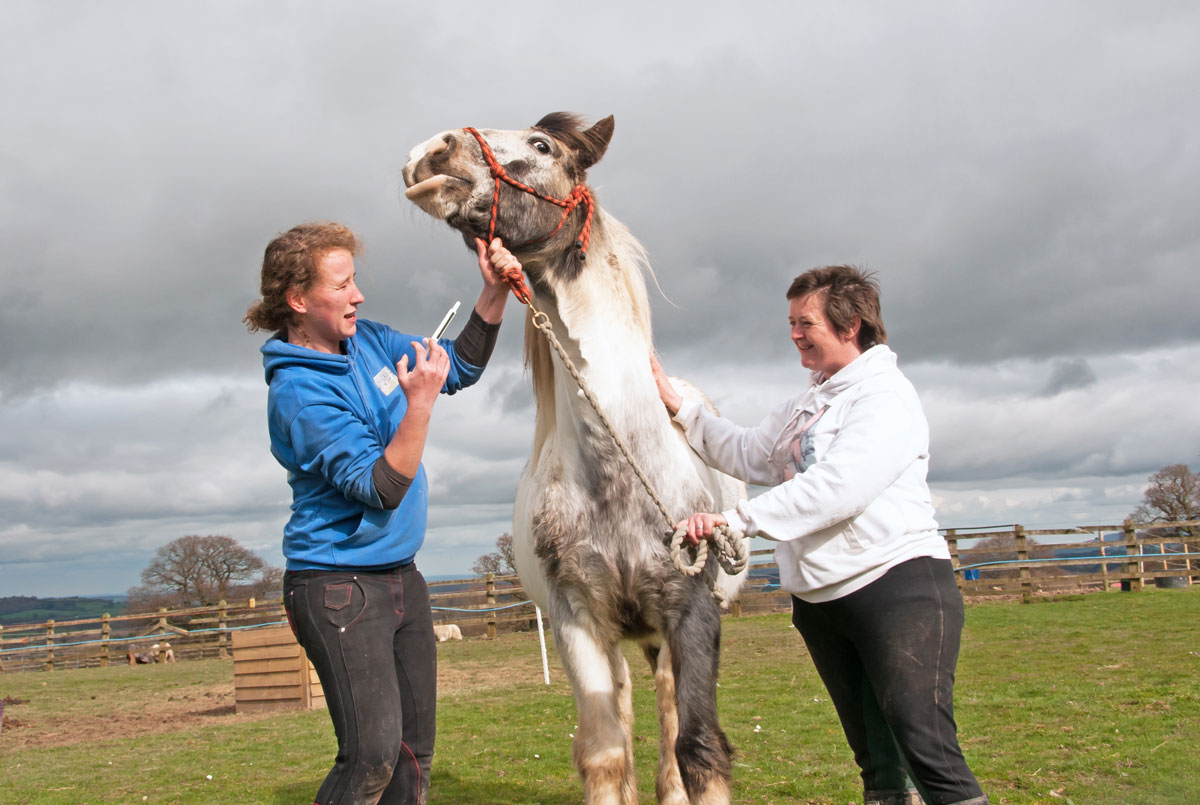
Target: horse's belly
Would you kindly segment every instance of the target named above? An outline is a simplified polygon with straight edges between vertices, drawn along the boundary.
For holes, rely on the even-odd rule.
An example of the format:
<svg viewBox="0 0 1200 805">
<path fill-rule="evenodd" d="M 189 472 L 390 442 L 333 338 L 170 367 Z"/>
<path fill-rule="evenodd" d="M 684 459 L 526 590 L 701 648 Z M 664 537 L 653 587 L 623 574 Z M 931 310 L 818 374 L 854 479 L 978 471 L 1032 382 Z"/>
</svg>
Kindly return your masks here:
<svg viewBox="0 0 1200 805">
<path fill-rule="evenodd" d="M 514 502 L 513 527 L 513 548 L 515 565 L 526 593 L 543 611 L 547 610 L 549 598 L 548 587 L 541 563 L 535 553 L 535 542 L 532 530 L 532 522 L 534 507 L 539 503 L 534 498 L 538 487 L 527 469 L 519 482 Z"/>
</svg>

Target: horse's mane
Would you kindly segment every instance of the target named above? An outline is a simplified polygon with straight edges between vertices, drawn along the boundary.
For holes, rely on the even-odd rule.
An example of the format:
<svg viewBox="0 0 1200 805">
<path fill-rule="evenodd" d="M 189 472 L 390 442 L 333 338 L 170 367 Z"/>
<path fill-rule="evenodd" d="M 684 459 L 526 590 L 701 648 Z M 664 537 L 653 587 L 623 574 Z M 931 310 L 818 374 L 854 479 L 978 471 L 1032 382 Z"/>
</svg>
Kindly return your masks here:
<svg viewBox="0 0 1200 805">
<path fill-rule="evenodd" d="M 652 343 L 650 309 L 646 288 L 645 273 L 653 274 L 645 249 L 623 224 L 602 209 L 597 209 L 597 215 L 603 220 L 592 241 L 584 271 L 605 269 L 591 264 L 595 261 L 604 260 L 619 273 L 622 288 L 627 295 L 633 323 L 644 335 L 648 343 Z M 555 399 L 551 348 L 542 334 L 534 327 L 531 314 L 527 314 L 525 330 L 525 365 L 531 372 L 537 409 L 531 462 L 537 464 L 544 441 L 552 431 L 554 423 Z M 629 356 L 633 361 L 637 356 Z"/>
</svg>

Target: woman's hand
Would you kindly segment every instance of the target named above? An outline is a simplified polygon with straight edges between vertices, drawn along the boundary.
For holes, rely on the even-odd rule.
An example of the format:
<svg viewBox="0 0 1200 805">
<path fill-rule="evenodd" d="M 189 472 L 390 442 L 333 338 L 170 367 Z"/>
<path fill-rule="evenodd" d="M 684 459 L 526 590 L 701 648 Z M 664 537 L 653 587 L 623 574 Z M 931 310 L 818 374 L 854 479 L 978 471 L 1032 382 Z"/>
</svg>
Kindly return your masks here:
<svg viewBox="0 0 1200 805">
<path fill-rule="evenodd" d="M 433 405 L 445 384 L 450 365 L 448 353 L 435 341 L 425 339 L 426 346 L 414 341 L 415 360 L 410 371 L 408 355 L 404 355 L 396 365 L 398 382 L 406 397 L 407 409 L 394 434 L 384 450 L 384 458 L 393 469 L 410 478 L 414 478 L 418 472 L 431 418 Z"/>
<path fill-rule="evenodd" d="M 504 276 L 515 272 L 518 276 L 522 270 L 521 262 L 504 246 L 499 238 L 494 238 L 489 245 L 480 238 L 475 238 L 478 262 L 484 286 L 474 310 L 487 322 L 494 324 L 501 321 L 510 286 L 504 281 Z"/>
<path fill-rule="evenodd" d="M 447 351 L 439 344 L 426 339 L 424 344 L 414 341 L 415 360 L 410 370 L 408 364 L 408 355 L 402 356 L 396 367 L 399 384 L 406 396 L 409 409 L 431 411 L 433 405 L 445 384 L 450 366 L 450 361 Z"/>
<path fill-rule="evenodd" d="M 650 363 L 660 398 L 672 416 L 676 415 L 683 401 L 681 396 L 669 381 L 655 355 L 650 353 Z"/>
<path fill-rule="evenodd" d="M 700 539 L 712 541 L 714 529 L 720 526 L 727 526 L 728 522 L 723 515 L 716 513 L 696 513 L 675 525 L 675 530 L 686 529 L 684 540 L 686 543 L 693 546 L 698 545 Z"/>
</svg>

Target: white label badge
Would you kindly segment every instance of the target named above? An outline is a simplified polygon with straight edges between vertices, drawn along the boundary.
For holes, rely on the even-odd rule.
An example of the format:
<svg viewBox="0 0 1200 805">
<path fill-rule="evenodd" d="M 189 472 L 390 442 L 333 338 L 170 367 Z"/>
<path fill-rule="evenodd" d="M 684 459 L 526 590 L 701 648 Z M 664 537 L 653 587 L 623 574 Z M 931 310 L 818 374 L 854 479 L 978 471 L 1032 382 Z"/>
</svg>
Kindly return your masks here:
<svg viewBox="0 0 1200 805">
<path fill-rule="evenodd" d="M 392 370 L 385 366 L 374 376 L 373 380 L 375 384 L 385 396 L 390 395 L 398 386 L 398 379 Z"/>
</svg>

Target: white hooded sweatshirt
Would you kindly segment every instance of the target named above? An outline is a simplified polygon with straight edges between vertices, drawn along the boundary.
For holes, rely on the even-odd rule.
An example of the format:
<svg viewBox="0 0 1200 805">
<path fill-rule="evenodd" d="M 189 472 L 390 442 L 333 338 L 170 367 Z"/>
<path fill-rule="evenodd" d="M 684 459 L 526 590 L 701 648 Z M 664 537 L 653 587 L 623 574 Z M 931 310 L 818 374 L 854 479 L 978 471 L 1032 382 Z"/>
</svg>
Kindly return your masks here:
<svg viewBox="0 0 1200 805">
<path fill-rule="evenodd" d="M 809 389 L 772 410 L 757 428 L 742 428 L 706 410 L 697 400 L 686 400 L 674 418 L 684 426 L 689 442 L 709 465 L 746 482 L 773 487 L 723 513 L 733 529 L 780 542 L 775 554 L 782 589 L 810 603 L 838 599 L 882 577 L 890 568 L 915 557 L 949 558 L 948 547 L 938 531 L 927 481 L 929 454 L 928 426 L 917 393 L 897 367 L 895 354 L 885 345 L 875 345 L 827 380 L 814 371 Z"/>
</svg>

